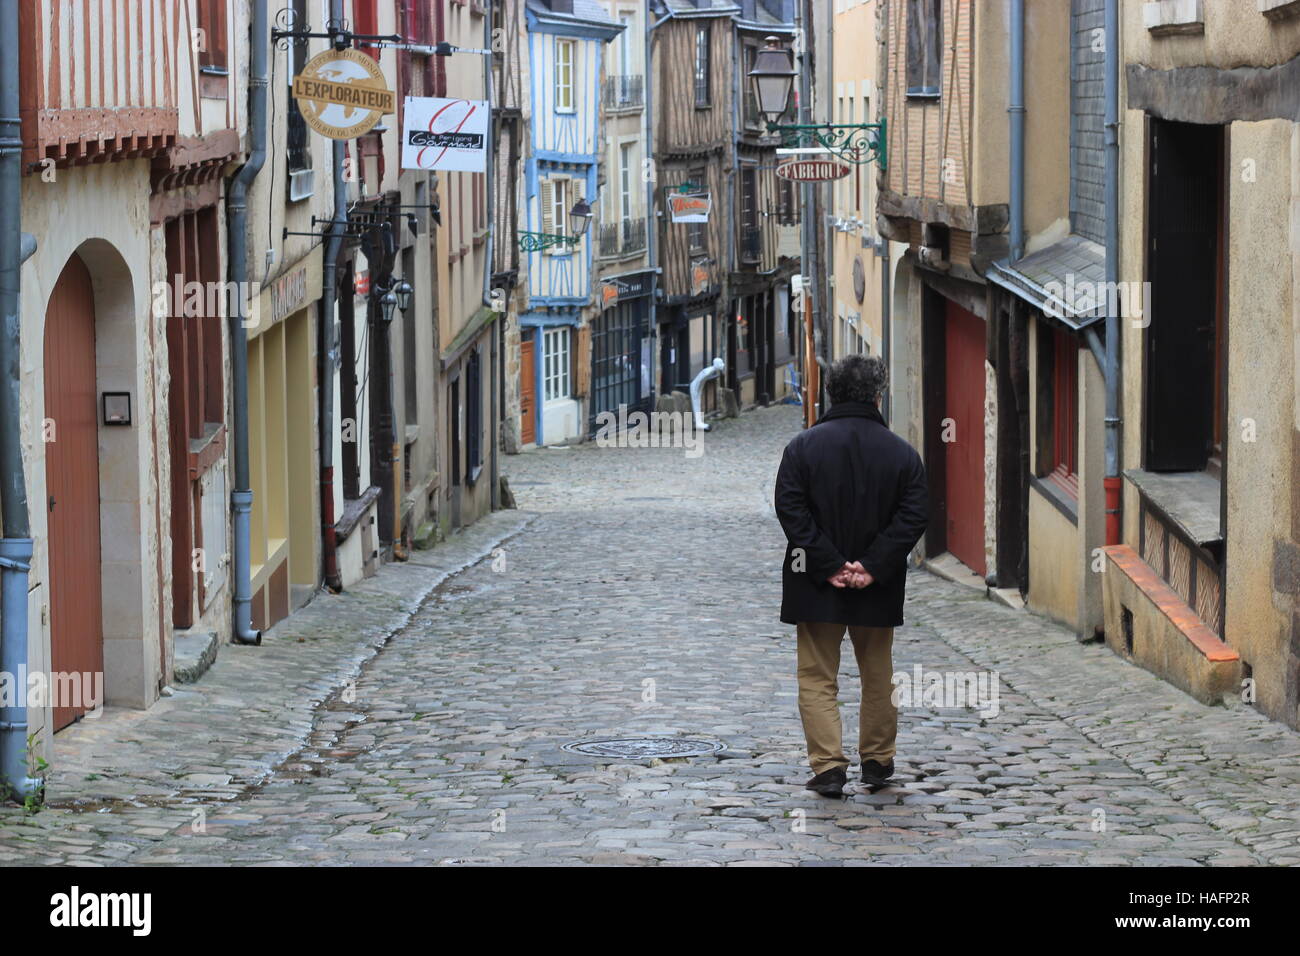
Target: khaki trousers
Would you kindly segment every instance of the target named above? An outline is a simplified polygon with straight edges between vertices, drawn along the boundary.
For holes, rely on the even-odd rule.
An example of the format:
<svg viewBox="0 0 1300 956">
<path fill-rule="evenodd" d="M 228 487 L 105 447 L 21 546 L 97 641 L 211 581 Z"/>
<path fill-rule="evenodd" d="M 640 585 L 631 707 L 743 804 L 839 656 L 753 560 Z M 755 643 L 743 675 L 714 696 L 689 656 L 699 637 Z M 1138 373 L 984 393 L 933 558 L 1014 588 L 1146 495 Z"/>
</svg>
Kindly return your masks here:
<svg viewBox="0 0 1300 956">
<path fill-rule="evenodd" d="M 838 703 L 838 676 L 845 625 L 819 622 L 805 622 L 797 625 L 799 705 L 811 767 L 815 775 L 838 766 L 846 769 L 849 764 L 842 747 L 842 728 Z M 897 731 L 897 711 L 892 700 L 892 648 L 893 628 L 849 626 L 848 630 L 858 664 L 863 691 L 860 708 L 858 748 L 861 761 L 874 760 L 884 764 L 894 757 Z"/>
</svg>

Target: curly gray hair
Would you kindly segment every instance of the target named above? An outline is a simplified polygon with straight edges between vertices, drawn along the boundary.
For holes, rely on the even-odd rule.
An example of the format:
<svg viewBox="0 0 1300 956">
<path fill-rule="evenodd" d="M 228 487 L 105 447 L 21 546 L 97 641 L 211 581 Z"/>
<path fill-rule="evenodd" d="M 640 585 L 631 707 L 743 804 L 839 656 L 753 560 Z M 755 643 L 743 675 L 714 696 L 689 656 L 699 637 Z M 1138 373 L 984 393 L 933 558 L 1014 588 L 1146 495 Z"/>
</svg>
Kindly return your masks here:
<svg viewBox="0 0 1300 956">
<path fill-rule="evenodd" d="M 866 404 L 876 404 L 888 385 L 888 372 L 884 362 L 879 357 L 854 354 L 841 358 L 832 365 L 827 376 L 827 388 L 832 406 L 844 402 L 858 402 Z"/>
</svg>

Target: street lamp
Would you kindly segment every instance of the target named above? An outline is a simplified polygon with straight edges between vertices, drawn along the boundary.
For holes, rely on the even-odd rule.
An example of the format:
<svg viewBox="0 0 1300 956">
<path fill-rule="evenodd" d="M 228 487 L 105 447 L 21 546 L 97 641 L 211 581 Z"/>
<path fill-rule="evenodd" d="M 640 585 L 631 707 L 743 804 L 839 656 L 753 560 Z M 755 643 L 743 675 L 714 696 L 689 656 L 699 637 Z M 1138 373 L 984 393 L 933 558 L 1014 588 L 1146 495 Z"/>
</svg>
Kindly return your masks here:
<svg viewBox="0 0 1300 956">
<path fill-rule="evenodd" d="M 570 235 L 523 231 L 519 231 L 519 248 L 525 252 L 538 252 L 552 246 L 565 245 L 576 246 L 588 231 L 592 217 L 592 209 L 585 199 L 579 199 L 569 214 L 572 232 Z"/>
<path fill-rule="evenodd" d="M 592 217 L 592 210 L 590 205 L 581 197 L 570 212 L 570 217 L 573 241 L 578 241 L 587 233 Z"/>
<path fill-rule="evenodd" d="M 398 308 L 405 314 L 412 306 L 413 288 L 408 281 L 402 280 L 393 290 L 395 294 Z"/>
<path fill-rule="evenodd" d="M 760 111 L 766 116 L 770 127 L 774 124 L 786 112 L 797 71 L 793 68 L 793 51 L 781 47 L 778 38 L 770 36 L 766 38 L 766 45 L 755 57 L 754 67 L 749 73 Z"/>
<path fill-rule="evenodd" d="M 382 318 L 385 324 L 391 323 L 393 319 L 393 314 L 398 305 L 398 298 L 390 288 L 380 299 L 381 312 Z"/>
<path fill-rule="evenodd" d="M 883 171 L 887 167 L 886 122 L 883 116 L 878 123 L 848 124 L 780 124 L 776 122 L 788 107 L 792 88 L 797 71 L 793 68 L 793 51 L 782 47 L 778 37 L 768 36 L 765 47 L 756 55 L 754 67 L 749 73 L 760 111 L 766 116 L 768 132 L 781 134 L 785 147 L 819 146 L 849 162 L 860 165 L 877 161 Z"/>
</svg>

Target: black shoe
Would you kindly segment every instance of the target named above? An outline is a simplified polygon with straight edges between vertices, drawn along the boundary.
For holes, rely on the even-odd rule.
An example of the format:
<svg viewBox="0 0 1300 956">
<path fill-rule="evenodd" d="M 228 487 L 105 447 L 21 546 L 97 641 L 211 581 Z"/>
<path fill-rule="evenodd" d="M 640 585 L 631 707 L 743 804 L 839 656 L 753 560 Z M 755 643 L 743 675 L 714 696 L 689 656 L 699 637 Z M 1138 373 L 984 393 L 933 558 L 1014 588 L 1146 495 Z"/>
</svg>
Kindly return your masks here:
<svg viewBox="0 0 1300 956">
<path fill-rule="evenodd" d="M 842 797 L 844 788 L 847 783 L 847 774 L 845 768 L 835 767 L 818 774 L 808 781 L 805 788 L 827 797 Z"/>
<path fill-rule="evenodd" d="M 867 760 L 862 763 L 861 768 L 863 783 L 868 786 L 877 788 L 886 786 L 896 770 L 892 759 L 883 765 L 874 760 Z"/>
</svg>

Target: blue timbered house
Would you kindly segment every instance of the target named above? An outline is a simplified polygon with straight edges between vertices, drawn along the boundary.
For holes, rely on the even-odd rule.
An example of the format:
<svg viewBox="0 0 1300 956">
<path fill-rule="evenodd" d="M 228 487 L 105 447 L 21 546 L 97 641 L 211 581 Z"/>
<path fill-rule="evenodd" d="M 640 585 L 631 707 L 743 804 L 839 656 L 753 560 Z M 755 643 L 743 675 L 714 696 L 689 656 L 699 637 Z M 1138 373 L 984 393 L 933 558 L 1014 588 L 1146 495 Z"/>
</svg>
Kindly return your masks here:
<svg viewBox="0 0 1300 956">
<path fill-rule="evenodd" d="M 571 214 L 581 201 L 594 208 L 598 201 L 598 153 L 602 150 L 600 98 L 604 46 L 625 29 L 592 0 L 526 0 L 532 108 L 532 144 L 525 166 L 523 230 L 533 235 L 527 251 L 527 307 L 520 317 L 520 398 L 522 443 L 555 443 L 581 435 L 586 424 L 581 402 L 586 390 L 589 338 L 581 333 L 581 312 L 592 300 L 592 237 L 586 234 L 575 241 L 560 241 L 558 237 L 573 237 L 580 227 Z"/>
</svg>

